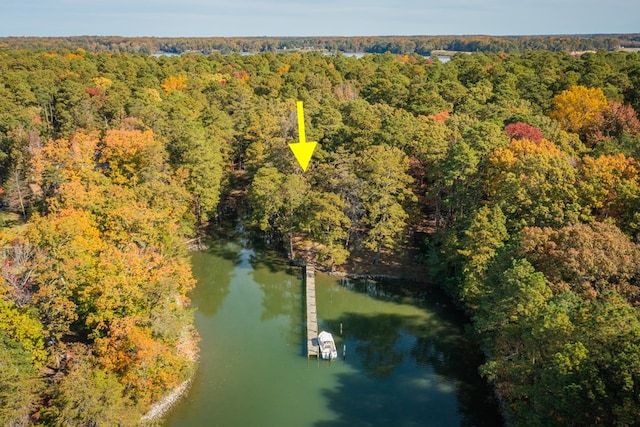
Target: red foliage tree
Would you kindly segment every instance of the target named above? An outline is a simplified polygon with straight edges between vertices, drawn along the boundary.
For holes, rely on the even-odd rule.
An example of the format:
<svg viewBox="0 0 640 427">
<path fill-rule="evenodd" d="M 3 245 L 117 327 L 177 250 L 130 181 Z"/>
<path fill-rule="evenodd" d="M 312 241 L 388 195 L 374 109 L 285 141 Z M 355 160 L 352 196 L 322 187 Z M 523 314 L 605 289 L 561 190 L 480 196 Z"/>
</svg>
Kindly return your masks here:
<svg viewBox="0 0 640 427">
<path fill-rule="evenodd" d="M 91 96 L 93 96 L 104 97 L 104 93 L 98 88 L 91 88 L 89 87 L 85 89 L 85 92 Z"/>
<path fill-rule="evenodd" d="M 521 122 L 516 123 L 512 123 L 505 126 L 505 132 L 509 138 L 518 140 L 525 139 L 537 143 L 545 137 L 537 127 Z"/>
<path fill-rule="evenodd" d="M 434 115 L 426 116 L 430 119 L 434 121 L 439 123 L 443 123 L 448 119 L 451 117 L 450 111 L 443 111 Z"/>
</svg>

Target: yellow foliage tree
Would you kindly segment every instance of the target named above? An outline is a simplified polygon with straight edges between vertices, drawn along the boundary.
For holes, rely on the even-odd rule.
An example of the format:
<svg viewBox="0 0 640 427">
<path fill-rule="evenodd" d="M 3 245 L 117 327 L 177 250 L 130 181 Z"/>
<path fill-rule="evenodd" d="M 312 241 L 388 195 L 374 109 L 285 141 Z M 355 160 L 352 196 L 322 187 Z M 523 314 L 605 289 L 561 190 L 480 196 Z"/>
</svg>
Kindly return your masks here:
<svg viewBox="0 0 640 427">
<path fill-rule="evenodd" d="M 281 76 L 287 73 L 290 69 L 290 64 L 286 63 L 285 62 L 278 70 L 278 75 Z"/>
<path fill-rule="evenodd" d="M 68 208 L 47 216 L 35 218 L 25 232 L 28 241 L 39 249 L 35 254 L 31 263 L 34 273 L 32 277 L 34 290 L 33 301 L 39 312 L 43 322 L 45 335 L 58 340 L 70 332 L 71 324 L 79 319 L 76 301 L 76 293 L 96 277 L 99 255 L 106 247 L 95 222 L 89 212 L 83 210 Z"/>
<path fill-rule="evenodd" d="M 177 75 L 175 76 L 170 76 L 165 79 L 161 85 L 162 89 L 164 90 L 167 95 L 175 91 L 185 90 L 187 86 L 187 77 L 184 75 Z"/>
<path fill-rule="evenodd" d="M 33 312 L 27 309 L 21 309 L 15 306 L 14 302 L 5 300 L 2 295 L 5 291 L 0 285 L 0 330 L 5 331 L 12 339 L 21 344 L 24 349 L 31 354 L 32 359 L 38 367 L 43 365 L 46 360 L 46 352 L 44 348 L 44 344 L 42 332 L 42 325 Z M 0 276 L 0 283 L 2 278 Z"/>
<path fill-rule="evenodd" d="M 587 129 L 595 125 L 600 113 L 608 106 L 608 102 L 601 88 L 589 88 L 579 85 L 566 90 L 555 96 L 553 100 L 554 110 L 551 111 L 550 116 L 559 122 L 562 128 L 571 132 L 582 133 Z"/>
<path fill-rule="evenodd" d="M 44 186 L 55 177 L 63 182 L 77 180 L 85 178 L 92 178 L 95 174 L 95 159 L 98 143 L 98 134 L 94 132 L 89 134 L 81 133 L 75 134 L 69 139 L 52 140 L 42 147 L 35 148 L 31 154 L 31 172 L 34 182 L 39 185 Z"/>
<path fill-rule="evenodd" d="M 111 79 L 104 77 L 96 77 L 92 79 L 92 80 L 96 87 L 104 91 L 108 88 L 114 83 Z"/>
<path fill-rule="evenodd" d="M 581 161 L 581 179 L 579 183 L 579 187 L 582 204 L 591 211 L 595 218 L 601 221 L 609 218 L 620 220 L 624 213 L 627 200 L 635 199 L 640 191 L 640 183 L 638 177 L 638 165 L 637 161 L 620 153 L 613 155 L 606 155 L 595 158 L 585 156 Z"/>
<path fill-rule="evenodd" d="M 124 130 L 109 130 L 103 139 L 102 161 L 109 164 L 109 172 L 112 182 L 116 184 L 123 184 L 134 185 L 140 182 L 144 175 L 149 176 L 161 170 L 164 162 L 165 154 L 162 144 L 156 140 L 152 131 Z"/>
</svg>

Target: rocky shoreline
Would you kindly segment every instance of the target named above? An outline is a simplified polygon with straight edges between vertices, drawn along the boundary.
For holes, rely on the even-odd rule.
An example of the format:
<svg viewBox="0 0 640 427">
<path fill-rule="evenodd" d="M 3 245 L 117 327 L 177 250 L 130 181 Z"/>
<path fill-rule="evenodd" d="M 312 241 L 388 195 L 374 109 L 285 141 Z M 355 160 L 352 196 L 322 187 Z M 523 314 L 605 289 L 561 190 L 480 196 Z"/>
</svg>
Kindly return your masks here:
<svg viewBox="0 0 640 427">
<path fill-rule="evenodd" d="M 192 381 L 192 379 L 188 379 L 175 388 L 167 395 L 155 404 L 153 406 L 148 412 L 141 417 L 140 422 L 142 424 L 159 419 L 184 395 Z"/>
</svg>

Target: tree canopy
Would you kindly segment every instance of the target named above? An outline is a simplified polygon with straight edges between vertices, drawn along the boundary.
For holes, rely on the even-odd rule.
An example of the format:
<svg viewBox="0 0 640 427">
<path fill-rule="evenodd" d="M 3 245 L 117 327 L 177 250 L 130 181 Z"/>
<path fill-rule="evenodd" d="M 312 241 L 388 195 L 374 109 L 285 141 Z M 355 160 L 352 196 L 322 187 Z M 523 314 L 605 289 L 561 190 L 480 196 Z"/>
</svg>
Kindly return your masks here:
<svg viewBox="0 0 640 427">
<path fill-rule="evenodd" d="M 469 318 L 487 359 L 481 370 L 502 400 L 507 421 L 514 425 L 633 425 L 640 406 L 638 238 L 640 229 L 638 170 L 640 134 L 640 54 L 600 50 L 571 56 L 566 50 L 611 49 L 620 37 L 592 38 L 426 38 L 282 40 L 242 39 L 207 41 L 85 38 L 61 40 L 17 39 L 0 43 L 37 49 L 0 48 L 0 421 L 9 425 L 134 425 L 156 399 L 194 373 L 197 336 L 187 294 L 194 284 L 186 254 L 186 240 L 231 218 L 244 218 L 251 233 L 297 261 L 310 260 L 329 270 L 356 256 L 382 264 L 412 242 L 425 249 L 414 257 L 427 263 L 431 281 L 441 284 Z M 297 140 L 295 104 L 304 101 L 308 139 L 319 143 L 308 169 L 303 174 L 286 144 Z M 478 53 L 453 55 L 448 62 L 421 56 L 439 47 Z M 306 47 L 387 53 L 356 57 L 310 50 Z M 147 55 L 157 49 L 179 53 L 194 49 L 204 52 L 160 57 Z M 219 51 L 261 51 L 250 56 Z M 534 50 L 543 43 L 557 51 Z M 95 49 L 77 49 L 88 42 Z"/>
</svg>

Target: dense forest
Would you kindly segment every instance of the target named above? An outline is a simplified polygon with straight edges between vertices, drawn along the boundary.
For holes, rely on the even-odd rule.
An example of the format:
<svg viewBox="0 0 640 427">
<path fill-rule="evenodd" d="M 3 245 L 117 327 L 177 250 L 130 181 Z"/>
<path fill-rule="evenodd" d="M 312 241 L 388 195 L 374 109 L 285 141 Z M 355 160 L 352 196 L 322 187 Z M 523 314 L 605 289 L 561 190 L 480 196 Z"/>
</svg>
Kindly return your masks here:
<svg viewBox="0 0 640 427">
<path fill-rule="evenodd" d="M 371 54 L 362 58 L 306 52 L 155 57 L 140 53 L 92 52 L 77 48 L 45 50 L 0 49 L 0 422 L 4 425 L 135 425 L 157 399 L 192 376 L 197 357 L 197 340 L 187 294 L 194 284 L 187 259 L 187 242 L 200 230 L 233 215 L 242 215 L 254 233 L 297 260 L 302 252 L 327 268 L 345 263 L 355 251 L 381 263 L 407 240 L 421 236 L 419 260 L 467 314 L 486 359 L 480 373 L 493 385 L 509 425 L 633 425 L 640 411 L 640 164 L 640 53 L 598 51 L 575 57 L 566 52 L 537 51 L 460 54 L 445 63 L 416 54 Z M 296 139 L 296 100 L 304 101 L 308 140 L 319 143 L 308 170 L 303 174 L 286 144 Z"/>
<path fill-rule="evenodd" d="M 640 48 L 640 34 L 596 34 L 592 35 L 515 36 L 395 36 L 337 37 L 218 37 L 196 38 L 128 37 L 96 36 L 50 37 L 0 37 L 0 48 L 56 50 L 62 48 L 72 50 L 80 48 L 90 52 L 135 53 L 155 54 L 161 52 L 179 54 L 190 52 L 198 52 L 204 54 L 242 52 L 248 53 L 269 52 L 277 53 L 282 50 L 316 50 L 332 52 L 386 53 L 430 55 L 433 50 L 443 50 L 473 52 L 501 52 L 514 53 L 532 50 L 540 50 L 578 52 L 596 50 L 612 51 L 622 48 Z"/>
</svg>

